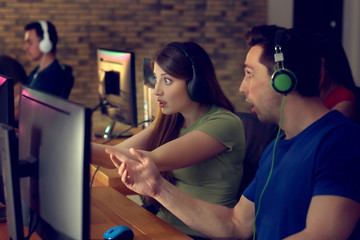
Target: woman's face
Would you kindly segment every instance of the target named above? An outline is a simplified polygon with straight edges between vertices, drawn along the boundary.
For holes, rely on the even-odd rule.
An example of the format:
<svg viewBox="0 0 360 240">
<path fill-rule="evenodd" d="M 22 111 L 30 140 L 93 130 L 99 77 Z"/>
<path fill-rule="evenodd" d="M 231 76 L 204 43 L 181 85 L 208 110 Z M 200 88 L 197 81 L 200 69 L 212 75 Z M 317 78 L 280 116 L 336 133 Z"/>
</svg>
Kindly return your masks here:
<svg viewBox="0 0 360 240">
<path fill-rule="evenodd" d="M 184 112 L 193 101 L 190 98 L 187 91 L 187 83 L 185 80 L 173 77 L 168 74 L 155 62 L 154 67 L 154 74 L 156 79 L 155 92 L 159 106 L 164 114 L 171 114 L 180 113 Z"/>
</svg>

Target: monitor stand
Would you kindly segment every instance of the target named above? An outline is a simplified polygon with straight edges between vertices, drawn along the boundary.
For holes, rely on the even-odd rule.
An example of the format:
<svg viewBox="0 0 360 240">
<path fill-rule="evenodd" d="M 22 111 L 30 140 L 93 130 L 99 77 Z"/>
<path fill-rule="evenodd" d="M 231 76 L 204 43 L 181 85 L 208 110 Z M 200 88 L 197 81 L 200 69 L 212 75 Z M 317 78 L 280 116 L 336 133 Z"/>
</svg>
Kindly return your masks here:
<svg viewBox="0 0 360 240">
<path fill-rule="evenodd" d="M 114 138 L 120 138 L 125 137 L 123 138 L 131 137 L 133 134 L 127 130 L 116 133 L 114 131 L 114 127 L 117 121 L 116 120 L 112 120 L 112 121 L 106 128 L 103 132 L 95 132 L 95 136 L 99 138 L 109 139 Z"/>
</svg>

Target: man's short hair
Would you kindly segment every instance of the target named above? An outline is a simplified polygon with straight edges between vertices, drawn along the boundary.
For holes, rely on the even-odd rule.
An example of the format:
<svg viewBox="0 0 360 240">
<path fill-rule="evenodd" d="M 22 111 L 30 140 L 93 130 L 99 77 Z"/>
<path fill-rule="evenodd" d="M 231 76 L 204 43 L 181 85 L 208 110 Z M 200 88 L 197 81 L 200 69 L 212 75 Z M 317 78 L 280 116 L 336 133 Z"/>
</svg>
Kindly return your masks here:
<svg viewBox="0 0 360 240">
<path fill-rule="evenodd" d="M 287 29 L 273 25 L 263 25 L 261 26 L 257 26 L 251 29 L 245 36 L 250 47 L 259 46 L 263 48 L 263 52 L 260 58 L 260 62 L 267 67 L 270 76 L 274 72 L 275 64 L 274 58 L 275 48 L 275 36 L 277 31 L 281 30 L 285 30 L 285 31 L 280 41 L 280 45 L 284 56 L 284 67 L 292 71 L 297 76 L 297 86 L 295 90 L 301 95 L 310 97 L 315 96 L 319 96 L 320 93 L 319 88 L 321 64 L 321 55 L 316 47 L 315 34 L 311 31 L 292 29 Z"/>
<path fill-rule="evenodd" d="M 57 32 L 55 27 L 50 21 L 46 21 L 48 28 L 48 32 L 50 40 L 52 44 L 52 47 L 51 52 L 55 53 L 56 51 L 56 47 L 58 40 Z M 35 29 L 37 36 L 39 36 L 42 40 L 43 38 L 44 33 L 40 23 L 38 22 L 34 22 L 27 24 L 24 28 L 25 32 L 30 30 Z"/>
</svg>

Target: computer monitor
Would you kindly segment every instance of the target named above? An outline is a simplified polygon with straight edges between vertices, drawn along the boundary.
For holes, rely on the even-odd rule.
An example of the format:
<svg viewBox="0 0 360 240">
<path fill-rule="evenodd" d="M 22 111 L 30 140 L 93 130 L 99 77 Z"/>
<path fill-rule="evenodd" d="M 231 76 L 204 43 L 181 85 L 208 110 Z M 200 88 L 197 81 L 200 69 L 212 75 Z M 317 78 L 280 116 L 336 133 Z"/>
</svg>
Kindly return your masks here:
<svg viewBox="0 0 360 240">
<path fill-rule="evenodd" d="M 89 239 L 89 195 L 90 189 L 89 178 L 91 127 L 91 110 L 87 108 L 59 97 L 28 87 L 22 86 L 19 111 L 19 157 L 22 171 L 20 182 L 21 196 L 23 204 L 23 214 L 24 224 L 32 230 L 33 225 L 25 220 L 30 216 L 35 215 L 35 219 L 39 219 L 35 232 L 44 239 Z"/>
<path fill-rule="evenodd" d="M 0 123 L 9 124 L 7 125 L 13 126 L 15 125 L 14 112 L 14 80 L 9 77 L 2 75 L 0 75 Z"/>
<path fill-rule="evenodd" d="M 137 112 L 136 91 L 135 68 L 135 56 L 134 52 L 123 51 L 104 49 L 99 48 L 97 51 L 98 76 L 99 78 L 99 92 L 100 106 L 102 114 L 106 114 L 112 121 L 103 132 L 99 132 L 95 133 L 95 136 L 104 138 L 125 137 L 131 136 L 131 132 L 114 133 L 114 126 L 117 121 L 137 128 Z"/>
<path fill-rule="evenodd" d="M 14 109 L 14 83 L 13 79 L 4 75 L 0 75 L 0 123 L 7 124 L 11 126 L 15 126 Z M 2 167 L 0 163 L 0 202 L 5 203 L 4 194 L 3 184 L 2 179 L 3 181 L 2 174 Z M 0 209 L 0 220 L 5 219 L 6 219 L 5 213 L 4 209 Z"/>
<path fill-rule="evenodd" d="M 8 235 L 9 239 L 16 240 L 24 240 L 23 224 L 21 206 L 20 189 L 18 171 L 17 173 L 18 165 L 18 141 L 15 135 L 15 130 L 11 126 L 0 123 L 0 154 L 2 170 L 2 174 L 4 185 L 5 194 L 6 202 L 6 213 L 7 219 Z"/>
<path fill-rule="evenodd" d="M 145 121 L 144 125 L 145 127 L 149 126 L 151 121 L 155 119 L 157 107 L 157 101 L 156 97 L 154 93 L 154 90 L 156 83 L 155 77 L 151 66 L 151 59 L 149 58 L 144 58 L 143 67 L 143 80 L 144 86 L 143 84 L 144 102 L 144 121 Z"/>
</svg>

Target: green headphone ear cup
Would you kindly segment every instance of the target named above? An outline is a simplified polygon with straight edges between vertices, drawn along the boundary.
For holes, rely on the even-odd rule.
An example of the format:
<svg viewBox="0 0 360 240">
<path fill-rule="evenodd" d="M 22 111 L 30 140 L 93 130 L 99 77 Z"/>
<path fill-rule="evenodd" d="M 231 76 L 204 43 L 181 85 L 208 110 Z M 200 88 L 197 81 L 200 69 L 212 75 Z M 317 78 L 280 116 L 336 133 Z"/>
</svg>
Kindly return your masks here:
<svg viewBox="0 0 360 240">
<path fill-rule="evenodd" d="M 295 74 L 291 71 L 287 69 L 279 69 L 272 74 L 271 79 L 271 85 L 275 91 L 281 94 L 285 94 L 285 95 L 295 90 L 297 84 L 297 80 Z"/>
</svg>

